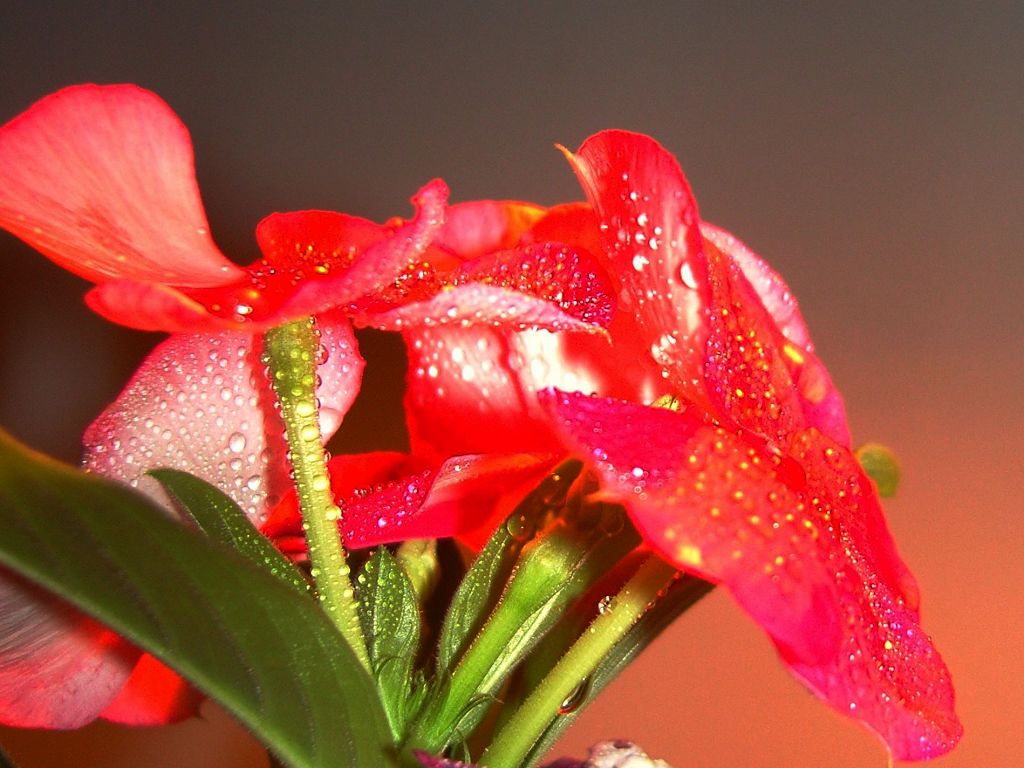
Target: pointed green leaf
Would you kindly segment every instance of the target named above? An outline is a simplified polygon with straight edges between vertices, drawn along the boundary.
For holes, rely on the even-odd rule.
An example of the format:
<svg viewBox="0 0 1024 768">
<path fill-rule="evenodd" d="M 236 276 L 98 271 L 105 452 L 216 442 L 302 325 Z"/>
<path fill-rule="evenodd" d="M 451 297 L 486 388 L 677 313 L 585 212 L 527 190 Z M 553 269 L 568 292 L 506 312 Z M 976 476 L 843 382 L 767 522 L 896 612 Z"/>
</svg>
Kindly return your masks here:
<svg viewBox="0 0 1024 768">
<path fill-rule="evenodd" d="M 198 526 L 203 532 L 218 542 L 230 546 L 299 591 L 311 594 L 311 587 L 299 570 L 273 546 L 271 542 L 257 530 L 239 506 L 229 497 L 214 486 L 201 479 L 183 471 L 168 469 L 158 469 L 148 473 L 160 483 L 171 498 Z"/>
<path fill-rule="evenodd" d="M 359 613 L 372 667 L 377 679 L 382 701 L 395 738 L 399 739 L 404 733 L 410 699 L 412 666 L 419 644 L 421 618 L 415 591 L 407 575 L 388 550 L 381 547 L 369 558 L 357 579 L 359 598 Z"/>
<path fill-rule="evenodd" d="M 296 591 L 237 552 L 173 520 L 150 500 L 121 485 L 75 470 L 22 447 L 0 431 L 0 562 L 66 599 L 161 659 L 238 717 L 290 768 L 333 768 L 391 764 L 393 750 L 387 724 L 371 680 L 315 601 L 301 598 Z"/>
</svg>

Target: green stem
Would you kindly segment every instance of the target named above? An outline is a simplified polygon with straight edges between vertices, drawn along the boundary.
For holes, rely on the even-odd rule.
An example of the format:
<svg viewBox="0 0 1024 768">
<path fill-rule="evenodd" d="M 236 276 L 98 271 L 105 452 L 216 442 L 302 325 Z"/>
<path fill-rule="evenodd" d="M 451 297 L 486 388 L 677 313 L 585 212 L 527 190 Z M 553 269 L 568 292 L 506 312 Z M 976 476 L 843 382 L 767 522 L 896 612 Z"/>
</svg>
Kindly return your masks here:
<svg viewBox="0 0 1024 768">
<path fill-rule="evenodd" d="M 552 719 L 557 716 L 566 702 L 574 702 L 575 696 L 605 657 L 643 615 L 661 592 L 669 586 L 676 574 L 676 569 L 657 556 L 652 554 L 614 598 L 610 606 L 600 614 L 506 723 L 478 762 L 487 768 L 517 768 L 528 755 L 536 742 L 544 733 Z"/>
<path fill-rule="evenodd" d="M 326 612 L 369 673 L 370 664 L 357 612 L 357 606 L 338 526 L 341 512 L 333 499 L 320 432 L 316 396 L 316 359 L 320 339 L 311 317 L 268 330 L 264 340 L 264 359 L 280 406 L 307 543 L 317 594 Z"/>
</svg>

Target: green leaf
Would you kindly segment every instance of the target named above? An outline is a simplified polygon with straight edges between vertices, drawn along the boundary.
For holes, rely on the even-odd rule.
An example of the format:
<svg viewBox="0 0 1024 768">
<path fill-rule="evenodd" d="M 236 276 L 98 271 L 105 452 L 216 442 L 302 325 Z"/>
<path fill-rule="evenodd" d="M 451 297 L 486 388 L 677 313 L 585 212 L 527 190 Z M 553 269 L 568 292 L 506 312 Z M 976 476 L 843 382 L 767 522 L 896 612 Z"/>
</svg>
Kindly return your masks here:
<svg viewBox="0 0 1024 768">
<path fill-rule="evenodd" d="M 888 498 L 894 496 L 898 488 L 900 477 L 900 471 L 899 464 L 894 453 L 884 445 L 873 443 L 868 443 L 858 448 L 855 454 L 864 471 L 875 483 L 881 498 Z"/>
<path fill-rule="evenodd" d="M 393 764 L 393 746 L 374 685 L 335 628 L 314 601 L 300 598 L 294 589 L 238 553 L 177 522 L 149 500 L 130 489 L 90 474 L 85 474 L 24 448 L 0 431 L 0 562 L 66 599 L 174 668 L 195 686 L 230 710 L 290 768 L 334 768 Z"/>
<path fill-rule="evenodd" d="M 147 473 L 160 482 L 171 498 L 198 526 L 208 536 L 221 543 L 232 547 L 248 558 L 300 592 L 312 594 L 310 586 L 297 567 L 278 551 L 269 540 L 258 531 L 238 505 L 229 497 L 214 486 L 201 479 L 183 471 L 168 469 L 158 469 Z"/>
<path fill-rule="evenodd" d="M 504 525 L 496 529 L 463 578 L 450 604 L 444 620 L 438 642 L 437 673 L 439 678 L 444 676 L 464 651 L 470 640 L 482 624 L 490 609 L 496 602 L 502 586 L 518 555 L 518 547 Z"/>
<path fill-rule="evenodd" d="M 412 667 L 419 645 L 421 619 L 416 594 L 408 576 L 387 549 L 381 547 L 368 559 L 357 579 L 357 587 L 359 594 L 359 614 L 373 671 L 377 679 L 383 705 L 396 740 L 403 736 L 409 711 Z"/>
</svg>

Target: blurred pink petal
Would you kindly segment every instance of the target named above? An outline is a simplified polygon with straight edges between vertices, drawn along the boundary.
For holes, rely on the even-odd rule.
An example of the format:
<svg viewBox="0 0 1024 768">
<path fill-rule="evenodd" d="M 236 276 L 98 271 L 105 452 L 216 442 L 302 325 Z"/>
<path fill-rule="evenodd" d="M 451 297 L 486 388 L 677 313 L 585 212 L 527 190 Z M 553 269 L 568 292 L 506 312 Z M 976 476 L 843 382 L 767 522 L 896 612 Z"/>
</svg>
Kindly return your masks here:
<svg viewBox="0 0 1024 768">
<path fill-rule="evenodd" d="M 21 727 L 44 728 L 77 728 L 91 721 L 112 702 L 128 678 L 140 653 L 101 625 L 73 609 L 66 603 L 4 570 L 0 575 L 0 722 Z"/>
</svg>

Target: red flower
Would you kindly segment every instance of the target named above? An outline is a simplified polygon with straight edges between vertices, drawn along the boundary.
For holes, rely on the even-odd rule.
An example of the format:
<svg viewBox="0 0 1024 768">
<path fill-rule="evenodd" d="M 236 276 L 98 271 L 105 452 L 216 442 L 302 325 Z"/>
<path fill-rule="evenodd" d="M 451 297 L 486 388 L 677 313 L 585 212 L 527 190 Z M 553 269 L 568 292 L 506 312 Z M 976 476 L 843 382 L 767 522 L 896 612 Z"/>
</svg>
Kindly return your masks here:
<svg viewBox="0 0 1024 768">
<path fill-rule="evenodd" d="M 211 240 L 196 184 L 188 131 L 158 96 L 133 86 L 78 86 L 55 92 L 0 129 L 0 224 L 64 267 L 97 284 L 86 297 L 90 306 L 109 319 L 132 327 L 176 333 L 154 350 L 119 397 L 85 432 L 85 467 L 132 484 L 160 498 L 159 488 L 143 473 L 163 465 L 192 472 L 220 486 L 259 524 L 289 486 L 273 397 L 262 370 L 259 331 L 306 315 L 315 315 L 324 346 L 318 393 L 324 441 L 334 433 L 357 393 L 363 365 L 352 330 L 352 322 L 392 329 L 421 324 L 594 331 L 611 312 L 611 303 L 585 255 L 557 244 L 465 262 L 428 247 L 444 225 L 447 188 L 439 179 L 427 184 L 413 200 L 418 210 L 412 219 L 378 224 L 357 217 L 319 211 L 271 215 L 255 231 L 265 257 L 243 269 L 225 258 Z M 159 722 L 188 714 L 194 698 L 161 696 L 148 682 L 165 677 L 146 656 L 133 673 L 138 654 L 101 627 L 14 579 L 0 581 L 0 607 L 18 620 L 5 631 L 18 633 L 0 665 L 0 721 L 27 726 L 76 727 L 99 715 L 134 723 Z M 485 224 L 500 210 L 473 205 L 461 216 L 456 205 L 447 232 Z M 146 692 L 132 685 L 116 698 L 130 672 Z"/>
<path fill-rule="evenodd" d="M 853 459 L 843 405 L 823 365 L 815 357 L 807 329 L 783 280 L 730 234 L 700 221 L 693 195 L 676 161 L 657 142 L 639 135 L 615 131 L 592 136 L 571 159 L 591 206 L 562 206 L 507 234 L 523 243 L 552 238 L 575 243 L 604 260 L 620 302 L 609 326 L 611 341 L 537 332 L 504 335 L 480 329 L 409 333 L 411 368 L 408 417 L 416 444 L 443 454 L 513 449 L 549 451 L 560 445 L 588 460 L 608 491 L 624 503 L 648 545 L 677 566 L 724 585 L 774 641 L 784 662 L 822 698 L 877 731 L 898 759 L 922 759 L 949 751 L 961 735 L 948 671 L 919 624 L 916 583 L 898 555 L 884 521 L 876 490 Z M 483 390 L 488 392 L 484 414 L 474 404 Z M 441 430 L 457 407 L 456 430 Z M 673 399 L 678 410 L 648 406 Z"/>
</svg>

